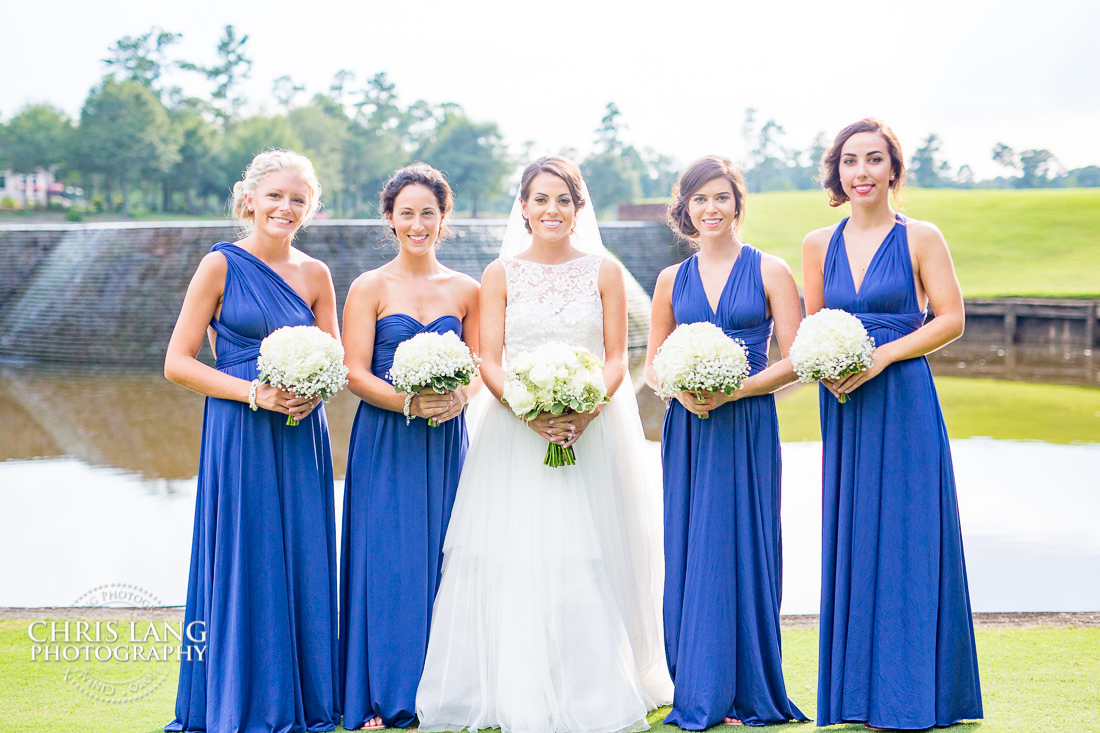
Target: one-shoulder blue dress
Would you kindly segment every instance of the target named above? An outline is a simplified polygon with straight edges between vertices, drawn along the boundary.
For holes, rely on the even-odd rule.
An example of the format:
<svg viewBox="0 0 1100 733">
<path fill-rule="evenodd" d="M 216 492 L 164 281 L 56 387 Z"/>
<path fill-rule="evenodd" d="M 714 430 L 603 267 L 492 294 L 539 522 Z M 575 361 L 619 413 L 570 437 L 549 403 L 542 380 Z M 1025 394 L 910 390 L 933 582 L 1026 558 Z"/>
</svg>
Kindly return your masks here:
<svg viewBox="0 0 1100 733">
<path fill-rule="evenodd" d="M 344 728 L 355 729 L 377 714 L 388 727 L 405 727 L 414 720 L 416 691 L 423 669 L 433 604 L 440 580 L 443 544 L 468 443 L 464 414 L 433 428 L 420 418 L 406 425 L 405 415 L 360 402 L 353 426 L 346 473 L 342 524 L 340 649 Z M 420 332 L 463 333 L 460 319 L 449 314 L 424 325 L 407 314 L 392 314 L 377 320 L 371 371 L 386 382 L 396 347 Z"/>
<path fill-rule="evenodd" d="M 207 397 L 204 413 L 192 551 L 184 627 L 205 642 L 184 640 L 174 722 L 165 727 L 167 731 L 273 731 L 332 731 L 336 725 L 337 679 L 337 602 L 333 472 L 327 419 L 322 405 L 296 426 L 286 426 L 286 415 L 261 409 L 253 413 L 246 403 Z M 216 332 L 216 369 L 249 381 L 257 377 L 257 358 L 261 340 L 279 327 L 314 324 L 314 315 L 303 299 L 265 263 L 234 244 L 222 242 L 212 247 L 228 261 L 221 314 L 210 323 Z"/>
<path fill-rule="evenodd" d="M 824 726 L 845 721 L 862 722 L 888 729 L 923 729 L 982 717 L 981 696 L 953 468 L 947 434 L 928 362 L 922 357 L 893 363 L 840 403 L 824 386 L 820 387 L 820 414 L 823 443 L 823 508 L 820 634 L 817 725 Z M 861 320 L 878 346 L 916 331 L 926 319 L 917 302 L 905 220 L 900 218 L 875 253 L 857 293 L 842 235 L 847 219 L 836 226 L 824 263 L 824 306 L 850 312 Z"/>
<path fill-rule="evenodd" d="M 781 663 L 779 615 L 782 590 L 780 512 L 781 455 L 774 396 L 769 394 L 726 403 L 701 420 L 674 400 L 665 414 L 662 446 L 665 518 L 665 569 L 664 620 L 666 655 L 675 686 L 673 707 L 665 722 L 690 730 L 706 729 L 730 715 L 750 726 L 807 719 L 787 697 Z M 744 244 L 720 297 L 717 313 L 711 308 L 703 288 L 696 254 L 680 265 L 673 285 L 672 304 L 676 323 L 711 322 L 746 345 L 752 375 L 766 369 L 772 325 L 760 271 L 761 251 Z"/>
</svg>

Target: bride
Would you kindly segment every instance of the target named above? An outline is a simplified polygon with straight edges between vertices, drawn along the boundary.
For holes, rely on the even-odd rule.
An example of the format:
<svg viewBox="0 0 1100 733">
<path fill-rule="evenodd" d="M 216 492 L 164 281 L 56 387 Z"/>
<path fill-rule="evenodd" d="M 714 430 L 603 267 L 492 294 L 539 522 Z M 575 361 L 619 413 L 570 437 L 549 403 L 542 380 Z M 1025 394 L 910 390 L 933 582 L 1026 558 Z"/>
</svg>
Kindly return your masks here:
<svg viewBox="0 0 1100 733">
<path fill-rule="evenodd" d="M 444 563 L 416 705 L 421 731 L 453 731 L 499 727 L 508 732 L 597 733 L 646 729 L 645 712 L 671 701 L 672 687 L 664 657 L 660 617 L 662 574 L 660 472 L 644 471 L 643 437 L 627 369 L 627 315 L 623 268 L 606 255 L 579 170 L 569 160 L 547 156 L 526 167 L 500 256 L 485 269 L 481 292 L 482 379 L 496 400 L 486 400 L 482 416 L 471 416 L 473 434 L 444 547 Z M 542 415 L 525 425 L 501 401 L 507 360 L 552 340 L 586 348 L 604 360 L 604 377 L 611 401 L 590 414 Z M 548 441 L 575 448 L 576 465 L 550 469 L 542 464 Z"/>
</svg>

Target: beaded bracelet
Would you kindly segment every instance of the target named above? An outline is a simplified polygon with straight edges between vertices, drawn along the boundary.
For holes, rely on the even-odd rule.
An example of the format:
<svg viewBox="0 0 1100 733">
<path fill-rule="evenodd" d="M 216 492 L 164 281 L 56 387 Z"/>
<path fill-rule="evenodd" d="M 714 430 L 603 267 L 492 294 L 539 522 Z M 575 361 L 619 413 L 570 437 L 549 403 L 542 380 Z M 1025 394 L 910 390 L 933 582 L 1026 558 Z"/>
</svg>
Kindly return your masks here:
<svg viewBox="0 0 1100 733">
<path fill-rule="evenodd" d="M 406 419 L 406 426 L 416 417 L 410 414 L 411 403 L 416 394 L 414 393 L 410 393 L 406 395 L 404 403 L 403 413 Z"/>
<path fill-rule="evenodd" d="M 259 379 L 253 379 L 250 385 L 249 396 L 249 407 L 254 412 L 258 410 L 258 406 L 256 402 L 257 396 L 257 390 L 261 383 Z"/>
</svg>

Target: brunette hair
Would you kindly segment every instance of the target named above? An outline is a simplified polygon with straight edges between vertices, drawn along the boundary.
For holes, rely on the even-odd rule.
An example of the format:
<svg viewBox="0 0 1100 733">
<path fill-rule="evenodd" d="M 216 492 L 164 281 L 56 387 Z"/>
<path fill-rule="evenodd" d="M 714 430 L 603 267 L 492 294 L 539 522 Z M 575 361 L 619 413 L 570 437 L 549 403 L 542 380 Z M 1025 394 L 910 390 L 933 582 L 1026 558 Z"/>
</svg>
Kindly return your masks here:
<svg viewBox="0 0 1100 733">
<path fill-rule="evenodd" d="M 901 146 L 894 132 L 883 122 L 876 118 L 868 117 L 846 126 L 838 133 L 831 146 L 825 153 L 821 161 L 819 179 L 829 196 L 829 206 L 838 207 L 850 199 L 843 189 L 840 179 L 839 164 L 843 147 L 849 138 L 856 134 L 867 132 L 876 132 L 882 135 L 885 140 L 891 161 L 891 171 L 892 177 L 888 187 L 895 199 L 900 202 L 900 189 L 906 177 L 906 171 Z"/>
<path fill-rule="evenodd" d="M 565 158 L 557 156 L 546 156 L 538 159 L 526 167 L 522 173 L 519 194 L 519 199 L 524 202 L 528 201 L 533 180 L 541 173 L 550 173 L 562 179 L 566 184 L 578 211 L 587 204 L 582 192 L 584 186 L 583 177 L 578 167 L 571 161 Z M 525 218 L 524 222 L 528 233 L 533 233 L 530 224 Z"/>
<path fill-rule="evenodd" d="M 247 197 L 254 196 L 261 181 L 269 175 L 279 171 L 291 171 L 300 176 L 310 191 L 310 196 L 306 213 L 301 220 L 301 226 L 305 226 L 320 208 L 322 189 L 311 161 L 305 156 L 288 150 L 272 149 L 257 154 L 250 163 L 242 175 L 242 179 L 234 184 L 231 202 L 231 215 L 240 222 L 244 231 L 251 231 L 255 215 L 248 207 Z"/>
<path fill-rule="evenodd" d="M 708 182 L 717 178 L 725 178 L 730 182 L 735 200 L 735 230 L 739 228 L 744 219 L 747 194 L 744 179 L 738 167 L 727 158 L 712 155 L 700 158 L 683 171 L 672 189 L 673 202 L 669 206 L 666 213 L 666 222 L 676 235 L 689 243 L 693 243 L 699 232 L 693 224 L 688 210 L 691 197 Z"/>
<path fill-rule="evenodd" d="M 450 236 L 451 231 L 445 219 L 453 208 L 453 191 L 442 172 L 423 162 L 416 162 L 396 171 L 384 185 L 380 195 L 380 210 L 383 216 L 389 219 L 393 215 L 396 198 L 403 189 L 411 185 L 421 185 L 429 189 L 435 196 L 443 223 L 437 242 Z M 395 234 L 392 224 L 390 230 Z"/>
</svg>

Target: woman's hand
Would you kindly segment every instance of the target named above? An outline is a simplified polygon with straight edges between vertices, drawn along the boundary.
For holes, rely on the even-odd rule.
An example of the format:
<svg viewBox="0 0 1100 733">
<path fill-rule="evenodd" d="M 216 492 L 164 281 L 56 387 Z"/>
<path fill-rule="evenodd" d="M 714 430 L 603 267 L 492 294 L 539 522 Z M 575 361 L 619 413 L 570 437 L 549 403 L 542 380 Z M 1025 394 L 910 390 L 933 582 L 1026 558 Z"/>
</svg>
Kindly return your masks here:
<svg viewBox="0 0 1100 733">
<path fill-rule="evenodd" d="M 675 399 L 690 412 L 700 417 L 707 417 L 711 411 L 729 402 L 736 400 L 741 396 L 737 393 L 741 390 L 736 390 L 732 396 L 721 392 L 713 393 L 696 393 L 684 391 L 676 395 Z"/>
<path fill-rule="evenodd" d="M 602 404 L 594 412 L 578 413 L 570 411 L 557 415 L 543 413 L 526 424 L 548 442 L 557 444 L 565 448 L 572 446 L 595 418 L 602 408 Z"/>
<path fill-rule="evenodd" d="M 839 380 L 820 380 L 839 400 L 842 395 L 849 395 L 861 386 L 879 375 L 891 362 L 884 348 L 880 347 L 872 350 L 872 365 L 862 371 L 847 376 Z"/>
<path fill-rule="evenodd" d="M 299 422 L 309 415 L 321 403 L 321 399 L 318 395 L 308 399 L 298 397 L 293 393 L 279 389 L 267 383 L 261 383 L 256 389 L 256 405 L 263 409 L 284 414 L 292 417 Z"/>
<path fill-rule="evenodd" d="M 435 424 L 439 425 L 461 414 L 468 401 L 467 393 L 464 387 L 454 391 L 446 391 L 442 394 L 436 393 L 431 387 L 426 387 L 414 397 L 410 405 L 410 414 L 433 420 Z"/>
</svg>

